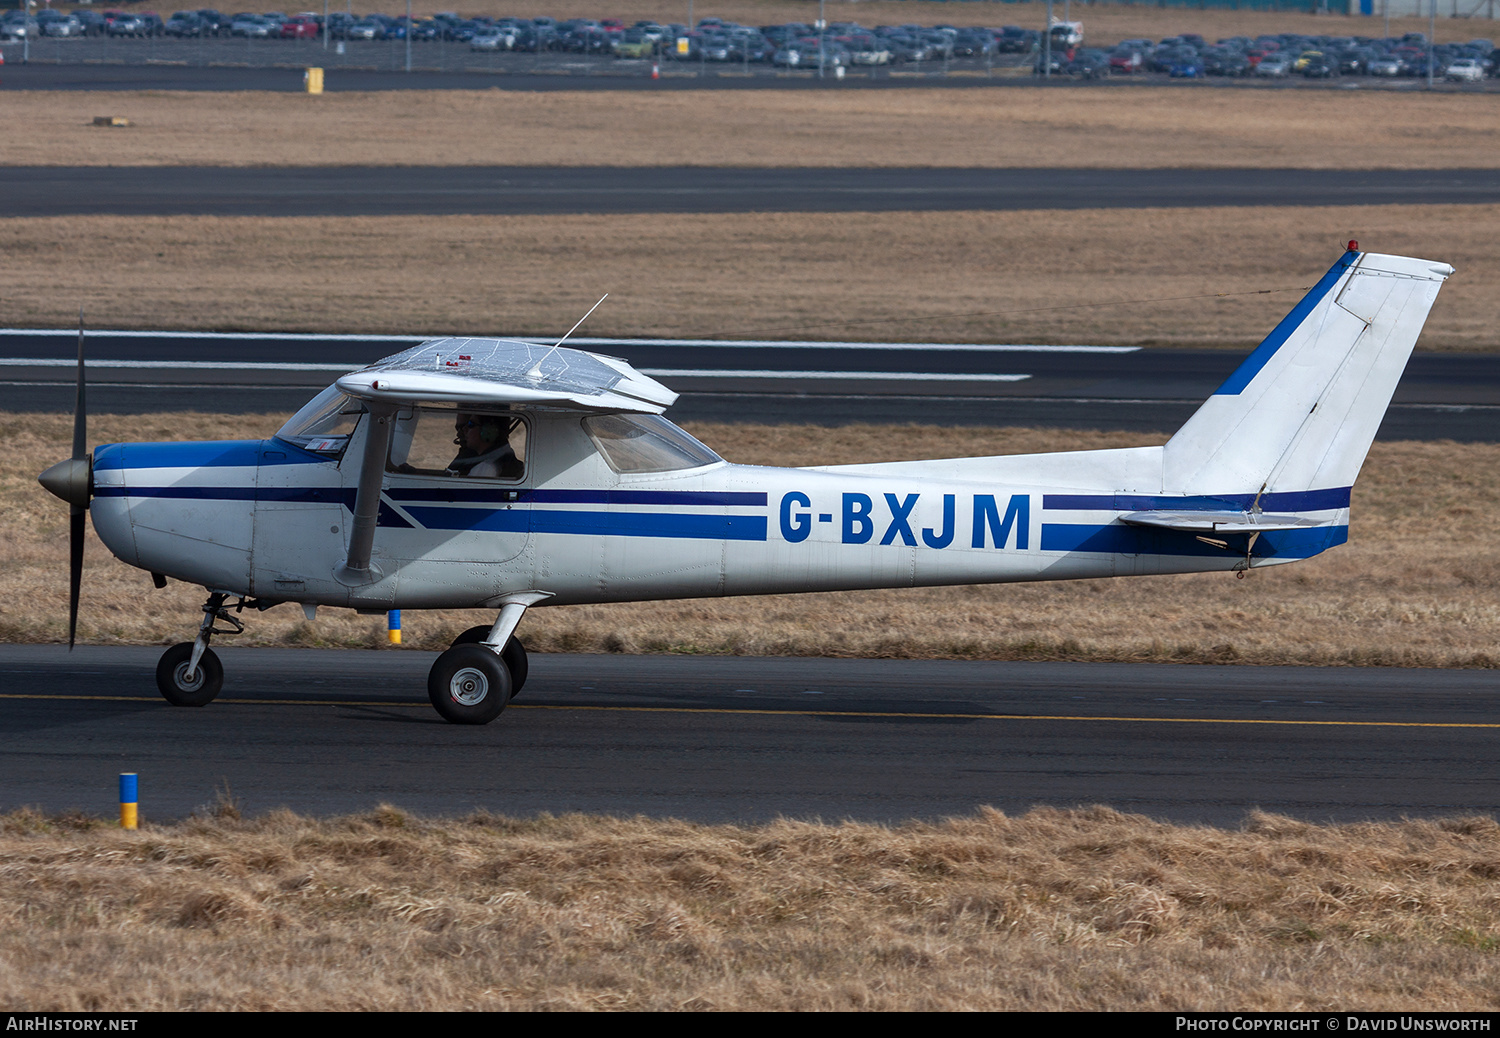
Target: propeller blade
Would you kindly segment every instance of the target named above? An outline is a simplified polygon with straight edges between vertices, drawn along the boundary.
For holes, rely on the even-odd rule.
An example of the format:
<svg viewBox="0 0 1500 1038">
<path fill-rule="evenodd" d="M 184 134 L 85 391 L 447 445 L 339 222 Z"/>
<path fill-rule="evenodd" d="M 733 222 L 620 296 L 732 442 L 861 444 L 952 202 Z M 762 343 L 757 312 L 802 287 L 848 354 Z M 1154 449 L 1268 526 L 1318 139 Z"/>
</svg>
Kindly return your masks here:
<svg viewBox="0 0 1500 1038">
<path fill-rule="evenodd" d="M 87 455 L 84 354 L 84 320 L 82 307 L 80 306 L 77 367 L 77 385 L 72 458 L 81 459 Z"/>
<path fill-rule="evenodd" d="M 85 538 L 85 517 L 88 510 L 87 495 L 82 504 L 74 503 L 70 509 L 69 646 L 70 652 L 75 645 Z M 86 429 L 84 342 L 84 322 L 83 309 L 80 305 L 77 368 L 77 384 L 72 459 L 78 461 L 88 458 Z"/>
<path fill-rule="evenodd" d="M 86 420 L 83 311 L 80 307 L 76 400 L 72 457 L 56 463 L 40 474 L 37 479 L 49 492 L 70 504 L 70 584 L 69 649 L 75 645 L 86 527 L 85 519 L 92 495 L 92 459 L 87 447 Z"/>
<path fill-rule="evenodd" d="M 82 571 L 85 531 L 85 517 L 87 509 L 75 506 L 72 510 L 70 518 L 70 586 L 69 615 L 69 646 L 70 652 L 75 644 Z"/>
</svg>

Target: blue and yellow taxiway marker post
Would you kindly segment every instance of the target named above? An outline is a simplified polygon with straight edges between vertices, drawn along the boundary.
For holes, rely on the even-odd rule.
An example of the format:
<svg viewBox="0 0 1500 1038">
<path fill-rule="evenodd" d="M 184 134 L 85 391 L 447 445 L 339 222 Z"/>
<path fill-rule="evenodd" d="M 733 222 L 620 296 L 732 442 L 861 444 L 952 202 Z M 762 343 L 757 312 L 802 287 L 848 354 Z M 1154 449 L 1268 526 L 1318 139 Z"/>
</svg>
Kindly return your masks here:
<svg viewBox="0 0 1500 1038">
<path fill-rule="evenodd" d="M 138 823 L 138 775 L 134 773 L 120 773 L 119 780 L 120 822 L 122 829 L 131 830 L 137 829 Z"/>
<path fill-rule="evenodd" d="M 401 642 L 401 622 L 400 609 L 388 611 L 388 642 L 393 645 L 399 645 Z"/>
</svg>

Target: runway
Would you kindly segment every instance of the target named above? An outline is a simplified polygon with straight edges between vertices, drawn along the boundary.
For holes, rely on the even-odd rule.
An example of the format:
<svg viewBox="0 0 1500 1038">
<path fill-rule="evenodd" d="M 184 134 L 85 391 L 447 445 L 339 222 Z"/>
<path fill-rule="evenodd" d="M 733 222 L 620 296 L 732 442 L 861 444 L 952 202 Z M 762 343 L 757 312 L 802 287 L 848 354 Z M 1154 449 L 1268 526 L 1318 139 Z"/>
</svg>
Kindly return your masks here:
<svg viewBox="0 0 1500 1038">
<path fill-rule="evenodd" d="M 65 167 L 0 166 L 0 217 L 32 217 L 83 214 L 260 216 L 517 215 L 656 213 L 840 212 L 1007 210 L 1243 206 L 1324 206 L 1390 204 L 1474 204 L 1500 201 L 1500 170 L 1111 169 L 558 167 L 337 166 L 261 168 L 161 166 Z"/>
<path fill-rule="evenodd" d="M 1168 433 L 1184 422 L 1244 358 L 1235 351 L 1011 344 L 726 342 L 695 340 L 625 340 L 577 337 L 569 345 L 619 356 L 683 394 L 668 415 L 678 421 L 844 424 L 867 422 L 1036 426 Z M 89 408 L 97 414 L 189 410 L 242 414 L 291 413 L 341 374 L 417 343 L 423 337 L 111 332 L 89 332 Z M 1500 437 L 1500 355 L 1416 353 L 1410 362 L 1379 433 L 1381 439 L 1447 439 L 1491 443 Z M 0 329 L 0 411 L 69 412 L 73 409 L 76 331 Z"/>
<path fill-rule="evenodd" d="M 320 814 L 366 810 L 384 801 L 427 814 L 458 815 L 478 808 L 515 815 L 575 811 L 679 817 L 704 822 L 754 822 L 782 816 L 886 822 L 968 813 L 985 804 L 1016 814 L 1038 804 L 1064 807 L 1099 803 L 1176 822 L 1234 825 L 1255 807 L 1320 822 L 1494 812 L 1496 804 L 1494 741 L 1500 728 L 1500 682 L 1488 671 L 533 655 L 530 684 L 497 722 L 478 729 L 441 723 L 425 700 L 425 673 L 435 655 L 411 650 L 360 651 L 220 649 L 228 676 L 220 700 L 201 710 L 171 708 L 154 691 L 154 648 L 0 646 L 0 811 L 27 805 L 113 815 L 116 774 L 138 772 L 145 818 L 182 817 L 228 790 L 253 814 L 280 807 Z"/>
</svg>

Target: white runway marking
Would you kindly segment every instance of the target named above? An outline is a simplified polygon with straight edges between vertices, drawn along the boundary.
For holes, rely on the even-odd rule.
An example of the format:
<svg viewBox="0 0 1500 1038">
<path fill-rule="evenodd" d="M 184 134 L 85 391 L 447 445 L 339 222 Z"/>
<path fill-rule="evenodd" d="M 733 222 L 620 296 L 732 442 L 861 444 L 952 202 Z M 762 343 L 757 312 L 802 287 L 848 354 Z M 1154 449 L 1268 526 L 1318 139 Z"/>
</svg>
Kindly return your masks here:
<svg viewBox="0 0 1500 1038">
<path fill-rule="evenodd" d="M 1054 345 L 1040 344 L 970 344 L 738 340 L 574 337 L 567 341 L 573 347 L 644 346 L 701 348 L 819 349 L 902 351 L 1126 354 L 1141 351 L 1137 346 Z M 225 333 L 168 331 L 105 330 L 86 330 L 86 338 L 132 338 L 308 341 L 384 342 L 396 345 L 418 343 L 443 336 L 405 336 L 362 334 L 274 333 Z M 0 336 L 76 339 L 77 329 L 0 329 Z M 527 337 L 512 340 L 550 346 L 556 341 L 556 337 Z"/>
<path fill-rule="evenodd" d="M 952 373 L 858 371 L 742 369 L 665 369 L 642 368 L 642 373 L 654 377 L 744 379 L 828 379 L 886 381 L 949 381 L 1016 382 L 1031 378 L 1028 374 Z M 86 360 L 85 370 L 130 369 L 287 371 L 323 371 L 343 373 L 359 369 L 347 364 L 325 364 L 301 362 Z M 72 368 L 77 361 L 58 358 L 0 358 L 0 367 Z"/>
</svg>

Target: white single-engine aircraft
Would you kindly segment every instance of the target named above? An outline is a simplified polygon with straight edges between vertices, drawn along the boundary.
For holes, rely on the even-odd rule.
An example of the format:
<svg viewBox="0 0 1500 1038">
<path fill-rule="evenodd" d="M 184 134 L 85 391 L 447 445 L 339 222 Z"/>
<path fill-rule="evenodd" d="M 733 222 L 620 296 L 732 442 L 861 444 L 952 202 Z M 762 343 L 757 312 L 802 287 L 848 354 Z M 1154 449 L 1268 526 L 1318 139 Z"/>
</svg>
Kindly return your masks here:
<svg viewBox="0 0 1500 1038">
<path fill-rule="evenodd" d="M 1308 558 L 1347 540 L 1351 489 L 1439 288 L 1453 270 L 1440 262 L 1359 252 L 1352 241 L 1346 253 L 1165 446 L 790 469 L 731 464 L 660 416 L 677 396 L 623 361 L 561 347 L 476 337 L 435 339 L 344 376 L 305 406 L 270 439 L 85 446 L 82 343 L 73 457 L 43 472 L 41 483 L 72 505 L 70 646 L 76 627 L 85 510 L 113 554 L 154 576 L 201 584 L 209 592 L 197 638 L 166 650 L 156 670 L 160 691 L 173 705 L 203 706 L 219 693 L 224 675 L 209 638 L 243 628 L 230 612 L 291 602 L 362 610 L 453 608 L 498 610 L 494 624 L 465 632 L 432 666 L 427 687 L 434 707 L 449 722 L 479 725 L 493 720 L 527 679 L 526 654 L 513 633 L 527 608 L 543 605 L 1250 569 Z"/>
</svg>

